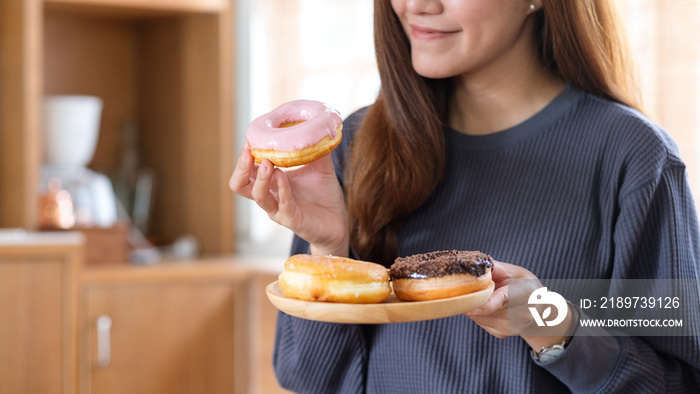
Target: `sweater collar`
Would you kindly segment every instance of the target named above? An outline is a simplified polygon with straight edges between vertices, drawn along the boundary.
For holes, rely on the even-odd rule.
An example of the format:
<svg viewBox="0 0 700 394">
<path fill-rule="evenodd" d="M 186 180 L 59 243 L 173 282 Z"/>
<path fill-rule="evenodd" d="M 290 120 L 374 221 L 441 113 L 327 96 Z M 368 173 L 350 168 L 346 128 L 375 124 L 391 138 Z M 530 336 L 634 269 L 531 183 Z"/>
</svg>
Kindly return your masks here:
<svg viewBox="0 0 700 394">
<path fill-rule="evenodd" d="M 582 97 L 583 93 L 567 84 L 563 90 L 548 104 L 536 114 L 519 124 L 505 130 L 490 134 L 477 136 L 464 134 L 450 127 L 446 131 L 446 145 L 448 150 L 458 152 L 490 151 L 510 146 L 529 139 L 546 130 L 557 120 L 569 111 L 578 101 Z"/>
</svg>

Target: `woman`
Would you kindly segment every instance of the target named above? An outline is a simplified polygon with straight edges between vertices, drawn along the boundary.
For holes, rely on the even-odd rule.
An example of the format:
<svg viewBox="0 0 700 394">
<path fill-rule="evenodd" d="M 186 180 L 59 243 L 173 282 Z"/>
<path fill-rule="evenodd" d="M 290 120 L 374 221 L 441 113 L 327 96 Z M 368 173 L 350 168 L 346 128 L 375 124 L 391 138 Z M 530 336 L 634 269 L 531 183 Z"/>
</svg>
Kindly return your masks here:
<svg viewBox="0 0 700 394">
<path fill-rule="evenodd" d="M 540 392 L 681 392 L 700 388 L 700 346 L 697 337 L 574 336 L 581 311 L 571 305 L 564 326 L 566 334 L 537 337 L 507 329 L 508 283 L 517 278 L 617 279 L 638 278 L 698 279 L 698 235 L 696 214 L 677 149 L 666 133 L 639 113 L 611 0 L 568 1 L 552 0 L 376 0 L 375 5 L 375 39 L 382 86 L 377 101 L 344 121 L 344 140 L 333 155 L 287 173 L 266 162 L 255 166 L 249 151 L 243 149 L 230 183 L 234 192 L 255 200 L 272 219 L 296 232 L 292 253 L 331 254 L 390 264 L 396 257 L 438 250 L 482 250 L 498 261 L 492 272 L 497 289 L 484 306 L 465 315 L 422 322 L 379 325 L 326 324 L 279 314 L 274 361 L 279 383 L 296 392 L 332 393 Z"/>
</svg>

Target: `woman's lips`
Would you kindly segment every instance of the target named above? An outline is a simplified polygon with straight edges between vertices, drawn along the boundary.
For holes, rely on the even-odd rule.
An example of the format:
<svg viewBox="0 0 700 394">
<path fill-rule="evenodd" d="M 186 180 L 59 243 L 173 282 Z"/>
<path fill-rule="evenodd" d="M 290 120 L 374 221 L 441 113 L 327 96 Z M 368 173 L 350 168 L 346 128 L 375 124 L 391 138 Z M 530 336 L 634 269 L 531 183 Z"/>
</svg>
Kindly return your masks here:
<svg viewBox="0 0 700 394">
<path fill-rule="evenodd" d="M 455 31 L 448 31 L 430 28 L 411 24 L 411 34 L 416 40 L 427 41 L 447 37 L 457 32 Z"/>
</svg>

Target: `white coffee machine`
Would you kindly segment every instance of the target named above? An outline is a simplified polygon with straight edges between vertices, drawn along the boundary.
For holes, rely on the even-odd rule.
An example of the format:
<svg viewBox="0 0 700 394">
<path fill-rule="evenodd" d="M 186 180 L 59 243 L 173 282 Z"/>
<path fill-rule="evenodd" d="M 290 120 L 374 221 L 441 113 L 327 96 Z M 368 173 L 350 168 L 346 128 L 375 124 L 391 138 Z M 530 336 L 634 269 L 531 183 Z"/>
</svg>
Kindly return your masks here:
<svg viewBox="0 0 700 394">
<path fill-rule="evenodd" d="M 42 168 L 41 193 L 49 192 L 49 188 L 58 185 L 71 196 L 75 227 L 110 227 L 117 222 L 117 204 L 112 184 L 108 177 L 87 167 L 93 157 L 98 139 L 103 102 L 99 97 L 72 95 L 62 95 L 58 96 L 46 96 L 43 105 L 43 117 L 44 163 Z"/>
</svg>

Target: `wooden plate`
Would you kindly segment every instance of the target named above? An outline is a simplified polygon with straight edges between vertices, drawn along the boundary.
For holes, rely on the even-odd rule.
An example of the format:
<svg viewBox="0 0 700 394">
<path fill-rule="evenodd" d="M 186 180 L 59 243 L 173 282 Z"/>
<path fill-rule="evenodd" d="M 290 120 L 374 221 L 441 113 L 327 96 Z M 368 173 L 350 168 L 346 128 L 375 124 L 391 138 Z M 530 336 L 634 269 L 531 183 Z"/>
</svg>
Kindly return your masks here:
<svg viewBox="0 0 700 394">
<path fill-rule="evenodd" d="M 338 323 L 376 324 L 419 321 L 442 318 L 462 314 L 477 308 L 485 303 L 494 291 L 494 282 L 487 288 L 477 292 L 461 296 L 445 299 L 427 301 L 405 302 L 398 299 L 393 292 L 385 302 L 374 304 L 355 304 L 306 301 L 285 297 L 278 285 L 277 280 L 265 287 L 268 297 L 274 306 L 283 312 L 293 316 L 311 320 Z"/>
</svg>

